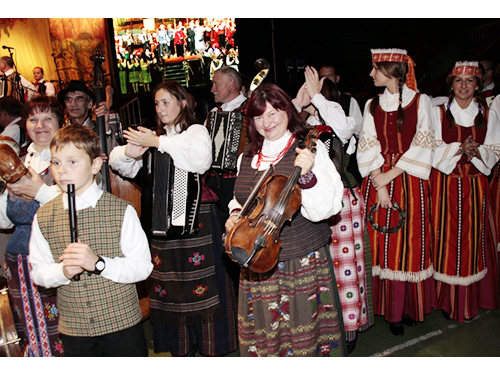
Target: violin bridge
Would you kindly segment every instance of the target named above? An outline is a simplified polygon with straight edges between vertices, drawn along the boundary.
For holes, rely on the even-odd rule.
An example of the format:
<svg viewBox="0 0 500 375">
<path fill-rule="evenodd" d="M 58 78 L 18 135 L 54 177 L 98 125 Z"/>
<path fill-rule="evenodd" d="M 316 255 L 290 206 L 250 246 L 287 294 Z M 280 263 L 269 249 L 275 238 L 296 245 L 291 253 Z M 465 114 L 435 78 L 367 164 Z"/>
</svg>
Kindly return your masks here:
<svg viewBox="0 0 500 375">
<path fill-rule="evenodd" d="M 271 231 L 273 231 L 277 229 L 277 226 L 273 221 L 269 220 L 265 220 L 264 222 L 266 226 L 266 228 L 271 228 Z"/>
</svg>

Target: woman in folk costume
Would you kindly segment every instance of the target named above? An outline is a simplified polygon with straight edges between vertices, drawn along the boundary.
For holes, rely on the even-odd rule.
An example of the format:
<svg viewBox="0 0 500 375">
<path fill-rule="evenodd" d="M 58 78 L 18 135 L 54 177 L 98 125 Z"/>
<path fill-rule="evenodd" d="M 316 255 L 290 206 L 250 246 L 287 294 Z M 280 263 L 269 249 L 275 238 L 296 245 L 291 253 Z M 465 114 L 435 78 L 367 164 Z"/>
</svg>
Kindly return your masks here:
<svg viewBox="0 0 500 375">
<path fill-rule="evenodd" d="M 154 266 L 150 279 L 150 301 L 155 353 L 168 351 L 174 356 L 193 356 L 198 352 L 206 356 L 219 356 L 237 350 L 236 317 L 236 298 L 233 284 L 230 280 L 223 263 L 222 231 L 219 227 L 210 189 L 203 189 L 199 211 L 199 232 L 178 239 L 152 234 L 151 249 Z M 110 154 L 110 166 L 124 176 L 134 178 L 142 167 L 147 178 L 154 170 L 154 160 L 148 159 L 145 164 L 141 158 L 149 147 L 170 155 L 176 168 L 189 172 L 202 174 L 208 170 L 212 161 L 212 141 L 205 126 L 195 124 L 194 111 L 185 90 L 177 81 L 171 80 L 158 84 L 153 93 L 158 120 L 157 132 L 143 127 L 123 131 L 128 142 L 126 146 L 116 146 Z M 166 176 L 152 173 L 152 179 L 159 183 Z M 168 165 L 164 165 L 166 175 Z"/>
<path fill-rule="evenodd" d="M 118 59 L 118 63 L 119 77 L 121 93 L 123 94 L 127 94 L 127 61 L 124 57 L 120 56 Z"/>
<path fill-rule="evenodd" d="M 434 169 L 431 176 L 432 208 L 432 223 L 434 235 L 434 263 L 438 302 L 437 308 L 441 309 L 445 318 L 462 322 L 466 319 L 471 319 L 478 315 L 478 308 L 495 309 L 499 308 L 498 272 L 496 253 L 495 232 L 488 176 L 500 157 L 500 125 L 497 113 L 488 109 L 481 95 L 481 79 L 477 62 L 457 62 L 448 79 L 449 102 L 434 108 L 435 140 Z"/>
<path fill-rule="evenodd" d="M 60 195 L 60 189 L 54 182 L 50 168 L 51 162 L 50 143 L 52 138 L 64 121 L 63 111 L 56 98 L 49 96 L 38 96 L 27 102 L 23 110 L 23 116 L 26 120 L 26 131 L 32 142 L 28 148 L 28 153 L 23 159 L 24 164 L 30 173 L 25 175 L 15 182 L 7 185 L 7 189 L 0 197 L 0 228 L 9 228 L 15 225 L 15 231 L 6 248 L 5 263 L 5 273 L 14 315 L 16 319 L 16 327 L 23 344 L 27 345 L 26 355 L 38 357 L 62 356 L 64 352 L 58 330 L 59 315 L 56 304 L 57 294 L 56 289 L 39 287 L 33 282 L 29 260 L 29 243 L 33 218 L 40 206 Z"/>
<path fill-rule="evenodd" d="M 354 350 L 357 336 L 357 332 L 363 332 L 373 325 L 374 320 L 371 291 L 371 265 L 369 240 L 365 223 L 365 205 L 360 187 L 351 173 L 346 170 L 350 156 L 356 149 L 356 139 L 354 135 L 357 126 L 353 117 L 346 117 L 340 103 L 340 94 L 335 83 L 330 80 L 320 79 L 316 68 L 306 66 L 305 73 L 306 80 L 293 102 L 298 107 L 309 113 L 307 123 L 314 126 L 323 125 L 329 126 L 340 139 L 344 145 L 344 169 L 340 171 L 344 185 L 342 210 L 329 220 L 332 233 L 332 239 L 330 245 L 330 253 L 334 268 L 341 305 L 348 352 Z M 368 253 L 368 264 L 365 263 L 365 253 Z"/>
<path fill-rule="evenodd" d="M 390 324 L 390 330 L 395 336 L 404 334 L 404 324 L 411 326 L 424 319 L 424 315 L 430 313 L 435 303 L 435 286 L 433 276 L 430 234 L 430 200 L 428 179 L 431 171 L 433 142 L 431 120 L 432 109 L 430 99 L 425 95 L 416 92 L 416 82 L 413 68 L 415 64 L 404 49 L 377 49 L 372 51 L 373 68 L 370 74 L 376 87 L 385 87 L 383 94 L 368 101 L 365 108 L 357 155 L 359 170 L 364 179 L 363 190 L 370 224 L 367 224 L 372 254 L 373 293 L 374 313 L 383 316 Z"/>
<path fill-rule="evenodd" d="M 140 75 L 140 83 L 144 85 L 144 90 L 147 92 L 151 91 L 150 90 L 150 83 L 152 82 L 152 78 L 150 73 L 149 70 L 149 66 L 151 63 L 147 56 L 146 55 L 143 57 L 141 57 L 140 62 L 140 66 L 141 70 Z"/>
<path fill-rule="evenodd" d="M 235 225 L 242 225 L 238 213 L 262 175 L 273 164 L 276 174 L 290 176 L 296 167 L 300 167 L 299 190 L 302 205 L 292 219 L 291 225 L 285 224 L 280 233 L 281 246 L 276 266 L 267 272 L 255 272 L 243 267 L 240 276 L 238 314 L 238 330 L 241 356 L 346 356 L 341 311 L 337 293 L 335 278 L 328 249 L 331 231 L 325 220 L 341 210 L 343 186 L 341 179 L 322 142 L 318 141 L 315 155 L 308 148 L 298 149 L 299 140 L 308 133 L 308 128 L 294 107 L 289 96 L 276 85 L 265 83 L 253 92 L 247 108 L 248 128 L 250 143 L 238 160 L 239 170 L 234 189 L 235 197 L 229 204 L 231 215 L 225 224 L 228 231 Z"/>
<path fill-rule="evenodd" d="M 129 59 L 127 62 L 127 66 L 129 70 L 129 81 L 131 84 L 133 88 L 134 93 L 138 93 L 139 92 L 140 70 L 140 66 L 139 57 L 130 55 Z"/>
</svg>

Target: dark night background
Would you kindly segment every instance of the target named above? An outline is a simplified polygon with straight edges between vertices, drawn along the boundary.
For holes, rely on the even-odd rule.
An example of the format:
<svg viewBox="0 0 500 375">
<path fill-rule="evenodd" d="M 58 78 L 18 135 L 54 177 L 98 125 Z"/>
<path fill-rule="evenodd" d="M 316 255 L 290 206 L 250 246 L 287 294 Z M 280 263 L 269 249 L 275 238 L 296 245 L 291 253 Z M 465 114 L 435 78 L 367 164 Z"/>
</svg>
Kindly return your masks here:
<svg viewBox="0 0 500 375">
<path fill-rule="evenodd" d="M 347 18 L 311 19 L 286 18 L 270 19 L 261 19 L 237 18 L 237 43 L 239 47 L 240 71 L 252 78 L 257 72 L 253 65 L 256 59 L 265 58 L 272 67 L 267 79 L 276 82 L 293 97 L 304 80 L 303 67 L 309 64 L 318 68 L 324 62 L 331 62 L 337 69 L 341 77 L 339 86 L 342 91 L 350 91 L 362 105 L 381 90 L 375 88 L 369 75 L 372 63 L 370 49 L 375 48 L 405 48 L 416 63 L 415 72 L 420 91 L 434 96 L 445 95 L 445 80 L 447 75 L 457 61 L 493 58 L 496 65 L 500 59 L 500 19 L 452 19 L 440 18 L 426 19 L 422 18 L 408 19 L 351 19 Z"/>
<path fill-rule="evenodd" d="M 308 64 L 318 68 L 325 62 L 333 63 L 340 75 L 339 89 L 350 93 L 357 99 L 362 111 L 366 101 L 379 93 L 382 89 L 374 87 L 370 74 L 372 65 L 370 48 L 405 48 L 416 63 L 415 72 L 419 90 L 432 96 L 446 95 L 446 77 L 453 67 L 456 61 L 494 59 L 495 67 L 500 61 L 500 18 L 405 18 L 237 18 L 235 39 L 239 52 L 239 71 L 251 79 L 259 72 L 253 65 L 257 59 L 264 58 L 269 62 L 271 68 L 266 80 L 278 84 L 293 98 L 304 81 L 304 69 Z M 208 75 L 202 85 L 188 87 L 198 101 L 197 112 L 199 122 L 203 123 L 207 113 L 214 105 Z M 140 100 L 144 121 L 154 124 L 155 112 L 151 93 L 140 93 Z M 119 100 L 122 105 L 133 99 L 136 95 L 130 95 Z"/>
</svg>

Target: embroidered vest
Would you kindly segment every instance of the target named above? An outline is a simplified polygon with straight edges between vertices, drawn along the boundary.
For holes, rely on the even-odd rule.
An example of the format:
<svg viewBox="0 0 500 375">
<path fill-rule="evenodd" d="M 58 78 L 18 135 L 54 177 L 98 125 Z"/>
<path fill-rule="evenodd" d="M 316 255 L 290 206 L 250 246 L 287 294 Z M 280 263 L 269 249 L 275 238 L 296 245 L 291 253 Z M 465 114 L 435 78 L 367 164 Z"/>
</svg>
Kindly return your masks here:
<svg viewBox="0 0 500 375">
<path fill-rule="evenodd" d="M 445 105 L 439 105 L 442 128 L 442 138 L 445 143 L 449 143 L 458 142 L 463 143 L 470 134 L 476 142 L 483 145 L 485 139 L 488 127 L 485 126 L 479 130 L 476 126 L 464 127 L 458 124 L 450 128 L 450 123 L 446 115 Z M 449 176 L 462 177 L 476 177 L 482 174 L 468 159 L 466 155 L 462 155 L 454 169 Z M 488 122 L 489 111 L 487 107 L 484 110 L 484 115 L 486 123 Z"/>
<path fill-rule="evenodd" d="M 311 222 L 302 216 L 299 209 L 293 218 L 291 224 L 288 222 L 283 225 L 280 237 L 282 241 L 282 245 L 279 257 L 279 261 L 283 261 L 295 259 L 319 248 L 329 243 L 331 235 L 331 230 L 326 222 Z M 239 175 L 237 177 L 234 190 L 236 199 L 242 204 L 246 201 L 250 193 L 254 186 L 259 180 L 263 172 L 259 172 L 251 167 L 251 163 L 252 157 L 248 157 L 244 155 L 242 159 Z M 290 148 L 283 158 L 275 165 L 275 174 L 290 176 L 294 169 L 294 162 L 296 157 L 295 148 L 299 144 L 296 142 Z"/>
<path fill-rule="evenodd" d="M 409 149 L 416 131 L 418 119 L 418 110 L 420 97 L 421 93 L 417 93 L 411 102 L 404 108 L 404 121 L 402 131 L 398 133 L 397 124 L 397 111 L 385 112 L 380 105 L 376 108 L 374 120 L 377 136 L 381 146 L 382 154 L 385 158 L 385 166 L 389 167 L 396 164 L 401 156 Z M 391 165 L 391 160 L 394 155 L 395 157 Z"/>
<path fill-rule="evenodd" d="M 94 337 L 116 332 L 130 327 L 140 322 L 142 317 L 135 285 L 116 283 L 101 276 L 84 272 L 80 277 L 80 281 L 73 281 L 68 285 L 58 287 L 57 302 L 60 314 L 59 323 L 59 331 L 65 335 Z M 121 229 L 126 208 L 128 203 L 104 191 L 95 208 L 90 207 L 77 212 L 78 236 L 82 243 L 86 243 L 98 255 L 109 257 L 124 257 L 120 247 Z M 41 232 L 49 244 L 55 262 L 59 262 L 59 258 L 70 241 L 70 235 L 68 211 L 64 210 L 61 195 L 40 208 L 37 215 Z"/>
</svg>

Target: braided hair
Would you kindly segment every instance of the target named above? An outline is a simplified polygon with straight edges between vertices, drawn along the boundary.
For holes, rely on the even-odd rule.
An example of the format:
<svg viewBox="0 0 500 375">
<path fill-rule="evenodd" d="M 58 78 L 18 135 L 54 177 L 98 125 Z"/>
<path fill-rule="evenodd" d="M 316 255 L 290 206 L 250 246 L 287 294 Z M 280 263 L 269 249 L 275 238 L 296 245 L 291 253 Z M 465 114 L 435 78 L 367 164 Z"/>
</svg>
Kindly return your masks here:
<svg viewBox="0 0 500 375">
<path fill-rule="evenodd" d="M 402 106 L 403 98 L 403 88 L 406 81 L 406 76 L 408 71 L 408 67 L 407 63 L 401 62 L 376 62 L 377 67 L 386 77 L 391 78 L 396 78 L 398 82 L 399 99 L 399 103 L 397 111 L 397 128 L 398 132 L 401 132 L 404 121 L 404 110 Z M 379 96 L 376 96 L 372 101 L 369 109 L 373 117 L 375 115 L 375 111 L 379 104 Z"/>
</svg>

